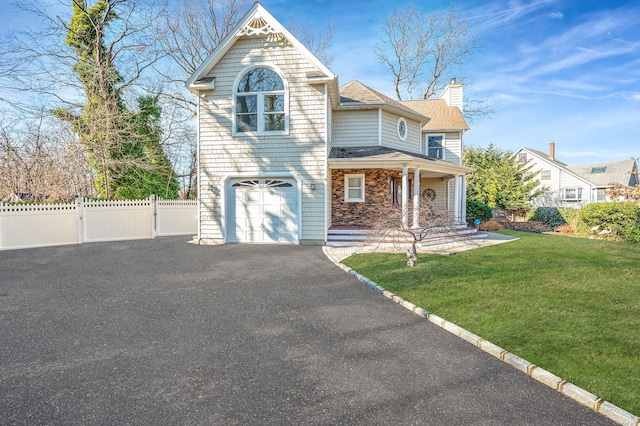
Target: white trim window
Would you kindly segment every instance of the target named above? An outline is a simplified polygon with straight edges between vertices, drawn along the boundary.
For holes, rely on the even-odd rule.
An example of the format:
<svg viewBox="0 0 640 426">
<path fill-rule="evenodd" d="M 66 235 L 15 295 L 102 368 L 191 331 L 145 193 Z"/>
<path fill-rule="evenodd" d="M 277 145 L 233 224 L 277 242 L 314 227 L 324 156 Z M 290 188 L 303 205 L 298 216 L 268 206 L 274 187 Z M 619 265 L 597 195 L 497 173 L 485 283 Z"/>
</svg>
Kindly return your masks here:
<svg viewBox="0 0 640 426">
<path fill-rule="evenodd" d="M 597 188 L 596 191 L 596 202 L 606 202 L 607 200 L 606 188 Z"/>
<path fill-rule="evenodd" d="M 284 80 L 278 72 L 265 66 L 249 68 L 241 76 L 234 86 L 233 101 L 233 134 L 288 134 L 288 94 Z"/>
<path fill-rule="evenodd" d="M 540 175 L 540 179 L 543 180 L 551 180 L 551 170 L 541 170 Z"/>
<path fill-rule="evenodd" d="M 445 134 L 433 135 L 426 135 L 427 155 L 434 158 L 439 159 L 444 159 L 445 149 Z"/>
<path fill-rule="evenodd" d="M 582 188 L 565 188 L 561 189 L 561 196 L 562 200 L 567 201 L 581 201 L 582 199 Z"/>
<path fill-rule="evenodd" d="M 365 174 L 345 174 L 344 186 L 345 188 L 345 202 L 364 202 L 365 198 Z"/>
<path fill-rule="evenodd" d="M 408 129 L 406 120 L 402 117 L 400 117 L 397 122 L 397 133 L 400 140 L 404 141 L 407 139 Z"/>
</svg>

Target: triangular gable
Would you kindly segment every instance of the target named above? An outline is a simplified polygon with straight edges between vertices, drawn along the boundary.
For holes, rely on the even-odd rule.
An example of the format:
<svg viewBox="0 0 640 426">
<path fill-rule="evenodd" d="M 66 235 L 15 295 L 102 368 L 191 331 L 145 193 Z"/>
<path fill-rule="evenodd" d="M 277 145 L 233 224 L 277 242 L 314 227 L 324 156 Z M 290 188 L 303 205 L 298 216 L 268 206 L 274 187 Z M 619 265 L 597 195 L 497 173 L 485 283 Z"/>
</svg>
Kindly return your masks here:
<svg viewBox="0 0 640 426">
<path fill-rule="evenodd" d="M 539 151 L 532 149 L 521 147 L 514 155 L 515 158 L 520 152 L 525 151 L 530 154 L 535 156 L 540 159 L 552 166 L 560 169 L 585 183 L 590 186 L 595 186 L 594 184 L 578 174 L 571 170 L 563 163 L 553 160 L 548 156 Z"/>
<path fill-rule="evenodd" d="M 338 90 L 337 76 L 334 74 L 321 62 L 295 37 L 284 27 L 257 1 L 234 28 L 187 80 L 185 86 L 191 90 L 195 82 L 205 77 L 234 45 L 238 39 L 244 36 L 264 35 L 276 37 L 282 37 L 298 50 L 312 63 L 321 71 L 324 76 L 312 76 L 309 78 L 319 82 L 333 82 L 334 88 L 333 92 L 337 94 Z"/>
</svg>

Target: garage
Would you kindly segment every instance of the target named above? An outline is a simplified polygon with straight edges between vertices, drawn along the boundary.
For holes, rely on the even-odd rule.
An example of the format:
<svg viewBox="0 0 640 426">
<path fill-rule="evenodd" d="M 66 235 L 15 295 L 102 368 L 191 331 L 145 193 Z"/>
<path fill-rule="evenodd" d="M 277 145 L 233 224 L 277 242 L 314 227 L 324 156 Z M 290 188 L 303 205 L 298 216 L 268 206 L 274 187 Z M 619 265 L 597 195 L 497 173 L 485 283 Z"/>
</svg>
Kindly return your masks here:
<svg viewBox="0 0 640 426">
<path fill-rule="evenodd" d="M 230 180 L 227 185 L 227 242 L 272 243 L 298 243 L 298 194 L 296 181 L 292 178 L 243 178 Z"/>
</svg>

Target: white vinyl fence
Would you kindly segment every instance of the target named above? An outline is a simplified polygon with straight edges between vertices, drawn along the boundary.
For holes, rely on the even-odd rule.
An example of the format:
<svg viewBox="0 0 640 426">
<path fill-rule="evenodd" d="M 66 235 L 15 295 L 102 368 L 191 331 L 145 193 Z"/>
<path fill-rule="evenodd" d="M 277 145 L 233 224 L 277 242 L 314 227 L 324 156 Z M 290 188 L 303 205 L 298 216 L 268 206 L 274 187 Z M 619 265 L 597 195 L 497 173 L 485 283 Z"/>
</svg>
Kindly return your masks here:
<svg viewBox="0 0 640 426">
<path fill-rule="evenodd" d="M 75 203 L 61 204 L 39 204 L 5 205 L 0 201 L 0 250 L 105 241 L 148 239 L 158 236 L 183 235 L 197 235 L 197 200 L 161 200 L 152 196 L 148 199 L 140 200 L 120 200 L 98 201 L 78 198 Z"/>
</svg>

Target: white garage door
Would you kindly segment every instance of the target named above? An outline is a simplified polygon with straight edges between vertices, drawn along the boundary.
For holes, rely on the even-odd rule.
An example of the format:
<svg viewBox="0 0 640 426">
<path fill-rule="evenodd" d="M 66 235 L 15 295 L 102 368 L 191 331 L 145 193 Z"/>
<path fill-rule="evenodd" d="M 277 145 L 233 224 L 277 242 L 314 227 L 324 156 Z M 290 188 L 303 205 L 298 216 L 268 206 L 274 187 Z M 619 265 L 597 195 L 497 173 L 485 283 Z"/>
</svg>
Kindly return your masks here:
<svg viewBox="0 0 640 426">
<path fill-rule="evenodd" d="M 235 179 L 229 182 L 227 204 L 228 208 L 227 215 L 228 220 L 227 226 L 228 242 L 279 242 L 298 243 L 298 214 L 296 180 L 283 178 L 281 179 Z"/>
</svg>

